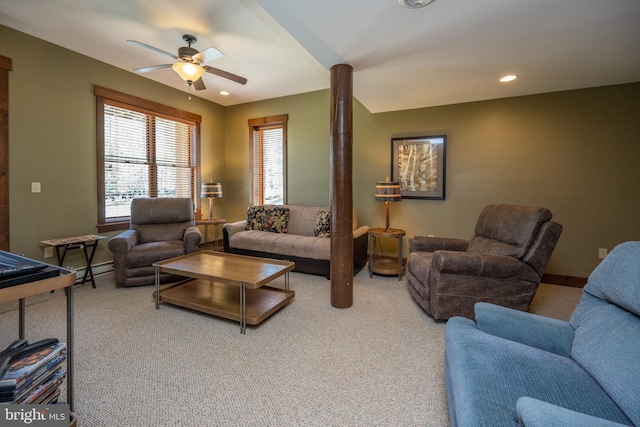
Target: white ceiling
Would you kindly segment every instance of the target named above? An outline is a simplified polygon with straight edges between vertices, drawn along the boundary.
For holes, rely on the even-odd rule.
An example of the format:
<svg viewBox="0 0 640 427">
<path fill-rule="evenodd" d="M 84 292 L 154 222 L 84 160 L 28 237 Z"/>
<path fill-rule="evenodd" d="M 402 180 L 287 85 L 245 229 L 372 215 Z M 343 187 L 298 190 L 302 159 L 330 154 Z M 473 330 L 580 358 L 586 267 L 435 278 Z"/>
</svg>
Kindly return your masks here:
<svg viewBox="0 0 640 427">
<path fill-rule="evenodd" d="M 401 7 L 396 0 L 71 0 L 0 0 L 0 24 L 7 26 L 126 70 L 172 62 L 171 58 L 126 42 L 130 38 L 174 54 L 183 45 L 182 35 L 189 32 L 198 38 L 195 48 L 201 51 L 213 45 L 226 55 L 207 64 L 248 78 L 245 86 L 208 74 L 203 77 L 207 89 L 194 94 L 225 106 L 329 88 L 331 66 L 340 63 L 353 65 L 354 96 L 371 112 L 390 111 L 640 81 L 640 0 L 436 0 L 424 8 L 412 10 Z M 170 68 L 143 74 L 148 78 L 187 92 L 188 86 Z M 498 84 L 497 79 L 505 73 L 517 73 L 521 78 L 509 84 Z M 224 89 L 232 93 L 225 98 L 218 92 Z"/>
</svg>

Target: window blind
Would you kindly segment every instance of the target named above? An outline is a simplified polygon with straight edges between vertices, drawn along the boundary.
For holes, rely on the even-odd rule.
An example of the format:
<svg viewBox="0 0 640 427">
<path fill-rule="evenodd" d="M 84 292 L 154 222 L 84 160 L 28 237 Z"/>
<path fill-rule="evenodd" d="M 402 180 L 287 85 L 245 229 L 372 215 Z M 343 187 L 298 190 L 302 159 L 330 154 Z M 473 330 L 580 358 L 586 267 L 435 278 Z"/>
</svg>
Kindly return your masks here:
<svg viewBox="0 0 640 427">
<path fill-rule="evenodd" d="M 254 158 L 257 162 L 253 172 L 254 182 L 254 200 L 259 203 L 254 204 L 284 204 L 284 162 L 283 131 L 282 126 L 274 126 L 272 127 L 262 127 L 254 130 Z"/>
<path fill-rule="evenodd" d="M 105 219 L 114 219 L 129 216 L 131 199 L 141 197 L 194 197 L 196 162 L 194 151 L 194 131 L 195 125 L 125 108 L 121 106 L 104 103 L 104 173 Z"/>
<path fill-rule="evenodd" d="M 251 203 L 255 205 L 272 204 L 286 204 L 286 129 L 287 115 L 277 116 L 249 120 L 251 135 L 251 180 L 252 184 Z"/>
</svg>

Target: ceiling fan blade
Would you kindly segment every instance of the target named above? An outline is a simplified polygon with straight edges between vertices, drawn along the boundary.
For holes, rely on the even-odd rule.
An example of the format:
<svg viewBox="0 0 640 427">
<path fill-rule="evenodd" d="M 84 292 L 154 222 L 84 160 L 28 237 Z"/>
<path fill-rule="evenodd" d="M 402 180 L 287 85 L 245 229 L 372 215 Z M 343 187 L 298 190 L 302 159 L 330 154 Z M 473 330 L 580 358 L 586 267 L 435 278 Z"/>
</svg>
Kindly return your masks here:
<svg viewBox="0 0 640 427">
<path fill-rule="evenodd" d="M 126 40 L 129 42 L 148 49 L 158 52 L 158 53 L 166 55 L 173 58 L 177 60 L 179 58 L 175 55 L 165 51 L 146 44 L 133 40 Z"/>
<path fill-rule="evenodd" d="M 144 73 L 161 69 L 170 68 L 172 67 L 172 64 L 161 64 L 163 65 L 158 65 L 134 69 L 133 71 L 137 73 Z"/>
<path fill-rule="evenodd" d="M 202 78 L 200 78 L 194 82 L 193 83 L 194 88 L 197 90 L 205 90 L 206 88 Z"/>
<path fill-rule="evenodd" d="M 194 55 L 193 54 L 193 58 L 197 60 L 202 64 L 225 56 L 223 53 L 214 47 L 210 47 Z"/>
<path fill-rule="evenodd" d="M 247 83 L 247 79 L 243 77 L 233 74 L 223 70 L 208 66 L 203 66 L 204 69 L 209 73 L 228 79 L 243 85 Z"/>
</svg>

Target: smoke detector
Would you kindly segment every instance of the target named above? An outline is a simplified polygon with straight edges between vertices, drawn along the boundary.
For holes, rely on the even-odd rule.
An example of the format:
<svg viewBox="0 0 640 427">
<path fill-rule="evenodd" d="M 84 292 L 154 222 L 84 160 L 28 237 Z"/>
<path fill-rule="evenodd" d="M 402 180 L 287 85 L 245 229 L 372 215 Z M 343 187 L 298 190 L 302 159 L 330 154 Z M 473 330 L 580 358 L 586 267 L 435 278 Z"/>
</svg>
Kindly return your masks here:
<svg viewBox="0 0 640 427">
<path fill-rule="evenodd" d="M 407 8 L 414 9 L 420 8 L 426 6 L 436 0 L 398 0 L 398 3 L 402 6 Z"/>
</svg>

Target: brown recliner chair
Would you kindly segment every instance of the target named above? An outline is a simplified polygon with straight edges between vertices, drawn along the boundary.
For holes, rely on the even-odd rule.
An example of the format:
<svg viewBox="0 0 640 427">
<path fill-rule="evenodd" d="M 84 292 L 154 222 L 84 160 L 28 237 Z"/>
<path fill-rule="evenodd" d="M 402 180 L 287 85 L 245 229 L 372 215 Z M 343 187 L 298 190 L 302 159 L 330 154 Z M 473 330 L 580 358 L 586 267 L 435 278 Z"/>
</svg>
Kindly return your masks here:
<svg viewBox="0 0 640 427">
<path fill-rule="evenodd" d="M 194 211 L 192 199 L 187 198 L 142 198 L 133 200 L 131 204 L 130 229 L 122 232 L 109 241 L 108 247 L 114 254 L 114 274 L 117 287 L 124 287 L 148 285 L 155 284 L 155 269 L 152 264 L 159 261 L 197 251 L 201 238 L 201 233 L 198 228 L 194 226 Z M 162 273 L 160 278 L 162 283 L 179 280 L 178 276 Z"/>
<path fill-rule="evenodd" d="M 474 319 L 474 303 L 482 301 L 526 311 L 534 296 L 544 271 L 562 231 L 562 226 L 551 220 L 552 214 L 548 209 L 525 206 L 494 204 L 484 208 L 477 221 L 474 237 L 470 241 L 460 239 L 413 236 L 409 238 L 409 254 L 407 260 L 407 277 L 410 294 L 421 307 L 435 319 L 447 319 L 453 316 L 461 316 Z"/>
</svg>

